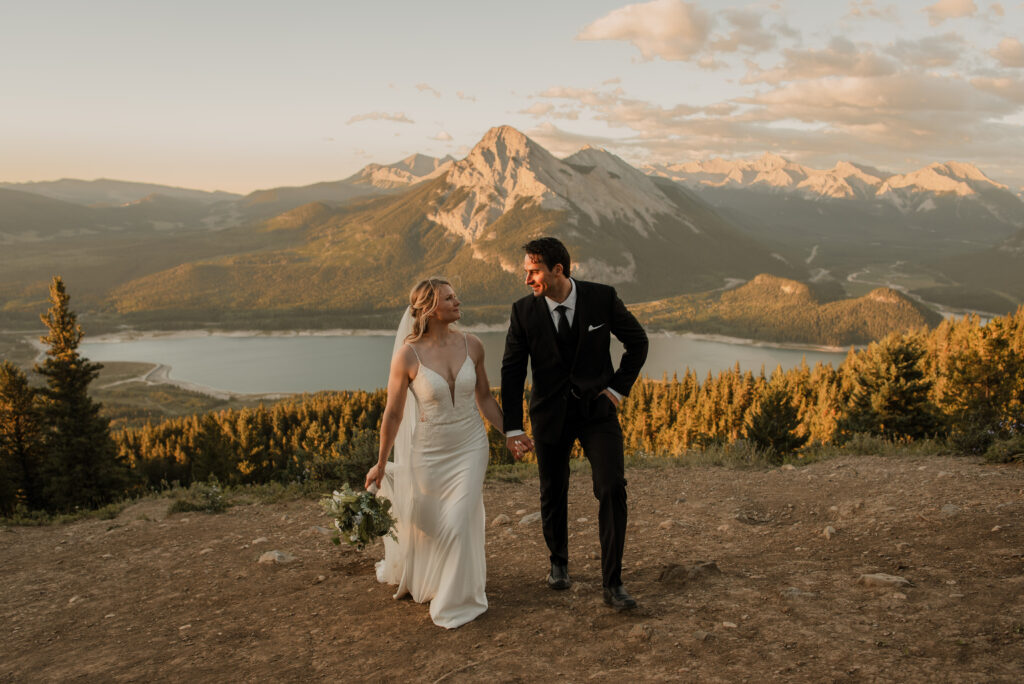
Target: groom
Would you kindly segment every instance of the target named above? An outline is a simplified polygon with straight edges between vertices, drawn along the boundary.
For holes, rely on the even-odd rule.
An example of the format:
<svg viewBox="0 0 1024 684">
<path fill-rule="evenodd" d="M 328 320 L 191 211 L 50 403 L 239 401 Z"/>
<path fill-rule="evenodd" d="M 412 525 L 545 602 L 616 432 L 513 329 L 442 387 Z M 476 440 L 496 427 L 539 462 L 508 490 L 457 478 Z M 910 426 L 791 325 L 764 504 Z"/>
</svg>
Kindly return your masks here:
<svg viewBox="0 0 1024 684">
<path fill-rule="evenodd" d="M 543 533 L 550 552 L 551 570 L 546 582 L 553 590 L 569 589 L 567 511 L 570 450 L 577 439 L 592 466 L 593 490 L 599 502 L 599 533 L 601 546 L 604 601 L 618 611 L 635 608 L 636 602 L 622 586 L 621 566 L 627 519 L 626 481 L 624 477 L 623 438 L 617 415 L 618 404 L 634 383 L 647 356 L 648 344 L 644 330 L 609 286 L 570 279 L 570 257 L 564 245 L 553 237 L 542 237 L 523 245 L 526 283 L 534 293 L 513 303 L 501 371 L 501 393 L 507 444 L 517 458 L 535 446 L 539 472 Z M 529 410 L 534 436 L 533 442 L 523 432 L 522 400 L 528 360 L 532 366 L 533 384 Z M 612 365 L 609 346 L 612 333 L 626 348 L 617 370 Z"/>
</svg>

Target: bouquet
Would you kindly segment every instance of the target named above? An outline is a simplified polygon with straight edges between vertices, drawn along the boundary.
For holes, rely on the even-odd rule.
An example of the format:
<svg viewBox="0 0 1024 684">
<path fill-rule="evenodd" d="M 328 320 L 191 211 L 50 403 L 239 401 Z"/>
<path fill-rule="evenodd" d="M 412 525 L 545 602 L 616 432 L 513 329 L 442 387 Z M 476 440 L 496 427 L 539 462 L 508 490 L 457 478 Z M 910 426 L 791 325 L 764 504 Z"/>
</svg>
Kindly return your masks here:
<svg viewBox="0 0 1024 684">
<path fill-rule="evenodd" d="M 346 482 L 341 491 L 334 491 L 331 497 L 322 499 L 320 503 L 327 514 L 334 518 L 334 523 L 340 535 L 332 538 L 335 544 L 340 544 L 342 540 L 361 551 L 368 544 L 386 535 L 398 541 L 393 528 L 396 522 L 395 518 L 390 514 L 391 503 L 388 499 L 376 496 L 370 491 L 354 492 Z"/>
</svg>

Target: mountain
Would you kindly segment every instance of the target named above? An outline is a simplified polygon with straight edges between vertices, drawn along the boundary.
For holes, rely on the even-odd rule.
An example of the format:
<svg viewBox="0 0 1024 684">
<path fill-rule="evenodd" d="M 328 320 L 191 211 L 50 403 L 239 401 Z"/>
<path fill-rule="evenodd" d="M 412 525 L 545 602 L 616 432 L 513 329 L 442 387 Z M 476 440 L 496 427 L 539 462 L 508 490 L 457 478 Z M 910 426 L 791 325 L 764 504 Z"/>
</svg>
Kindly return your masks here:
<svg viewBox="0 0 1024 684">
<path fill-rule="evenodd" d="M 872 167 L 842 161 L 825 170 L 811 168 L 769 153 L 757 159 L 713 160 L 644 167 L 654 177 L 674 180 L 697 194 L 743 232 L 769 246 L 792 262 L 805 262 L 815 282 L 829 282 L 862 292 L 862 277 L 879 284 L 898 284 L 935 303 L 1006 313 L 1016 308 L 1015 288 L 994 289 L 976 283 L 993 282 L 984 257 L 972 255 L 990 252 L 1024 227 L 1024 203 L 1009 188 L 990 179 L 974 165 L 960 162 L 935 163 L 907 174 L 892 174 Z"/>
<path fill-rule="evenodd" d="M 155 194 L 177 199 L 189 200 L 205 204 L 210 204 L 227 200 L 238 199 L 240 195 L 220 191 L 210 192 L 153 184 L 104 179 L 88 181 L 75 179 L 63 179 L 54 181 L 15 183 L 0 183 L 0 188 L 25 192 L 71 203 L 89 206 L 115 206 L 138 201 Z"/>
<path fill-rule="evenodd" d="M 617 285 L 626 300 L 636 301 L 713 288 L 730 279 L 744 279 L 768 271 L 790 276 L 802 272 L 735 230 L 704 202 L 673 182 L 650 178 L 604 150 L 588 149 L 561 161 L 514 128 L 499 127 L 490 130 L 464 159 L 453 163 L 436 176 L 389 194 L 357 199 L 337 207 L 323 201 L 299 207 L 264 222 L 259 229 L 292 240 L 286 247 L 261 252 L 241 251 L 215 259 L 182 265 L 123 284 L 112 293 L 113 305 L 121 312 L 206 309 L 371 311 L 402 306 L 410 286 L 419 278 L 438 273 L 454 276 L 460 295 L 468 305 L 498 305 L 504 317 L 508 301 L 523 294 L 521 244 L 535 235 L 550 234 L 563 238 L 574 256 L 574 274 Z"/>
<path fill-rule="evenodd" d="M 751 338 L 768 341 L 843 346 L 868 343 L 894 331 L 906 331 L 940 323 L 941 316 L 893 289 L 879 287 L 862 297 L 824 302 L 804 283 L 763 274 L 735 289 L 679 296 L 660 301 L 633 306 L 633 311 L 646 326 L 656 329 L 687 330 Z"/>
<path fill-rule="evenodd" d="M 449 154 L 440 159 L 420 154 L 414 154 L 398 162 L 389 165 L 369 164 L 351 177 L 347 178 L 345 182 L 354 185 L 371 185 L 378 188 L 386 189 L 404 188 L 419 182 L 433 178 L 441 174 L 449 168 L 455 161 Z"/>
<path fill-rule="evenodd" d="M 0 189 L 0 244 L 16 241 L 35 241 L 50 238 L 56 235 L 84 234 L 97 230 L 99 219 L 92 211 L 79 205 L 33 193 L 7 189 Z"/>
<path fill-rule="evenodd" d="M 267 218 L 311 202 L 321 202 L 340 204 L 354 199 L 387 194 L 436 177 L 447 169 L 453 161 L 450 155 L 440 159 L 419 154 L 415 154 L 390 165 L 371 164 L 345 179 L 338 181 L 322 182 L 306 186 L 292 187 L 281 187 L 255 191 L 243 198 L 236 205 L 241 215 L 250 218 Z"/>
</svg>

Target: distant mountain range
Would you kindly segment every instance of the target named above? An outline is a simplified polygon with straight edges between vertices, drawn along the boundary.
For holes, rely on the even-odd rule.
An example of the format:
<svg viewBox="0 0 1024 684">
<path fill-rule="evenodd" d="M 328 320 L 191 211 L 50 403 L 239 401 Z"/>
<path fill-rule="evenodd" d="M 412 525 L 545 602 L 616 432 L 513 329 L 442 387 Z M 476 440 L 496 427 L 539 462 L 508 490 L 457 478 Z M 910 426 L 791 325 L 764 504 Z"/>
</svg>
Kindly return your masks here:
<svg viewBox="0 0 1024 684">
<path fill-rule="evenodd" d="M 0 186 L 0 312 L 38 310 L 51 274 L 64 273 L 72 293 L 94 314 L 141 324 L 205 322 L 328 325 L 337 318 L 367 320 L 401 306 L 412 282 L 435 273 L 455 276 L 460 295 L 487 320 L 500 320 L 512 298 L 522 295 L 520 244 L 539 233 L 560 236 L 570 247 L 578 276 L 614 284 L 629 302 L 654 302 L 712 291 L 762 275 L 810 283 L 821 306 L 889 284 L 887 297 L 926 299 L 952 305 L 1010 309 L 1024 297 L 1024 202 L 970 164 L 951 162 L 900 175 L 842 161 L 829 170 L 814 170 L 770 154 L 754 160 L 717 160 L 637 169 L 611 153 L 589 147 L 560 160 L 514 128 L 493 127 L 463 160 L 415 155 L 390 165 L 372 164 L 343 180 L 257 191 L 244 196 L 107 180 L 8 184 Z M 711 328 L 708 317 L 679 313 L 670 326 L 665 306 L 650 305 L 668 328 L 684 321 Z M 739 306 L 732 295 L 702 295 L 701 306 Z M 891 312 L 891 302 L 877 296 L 858 299 L 858 311 L 877 305 Z"/>
</svg>

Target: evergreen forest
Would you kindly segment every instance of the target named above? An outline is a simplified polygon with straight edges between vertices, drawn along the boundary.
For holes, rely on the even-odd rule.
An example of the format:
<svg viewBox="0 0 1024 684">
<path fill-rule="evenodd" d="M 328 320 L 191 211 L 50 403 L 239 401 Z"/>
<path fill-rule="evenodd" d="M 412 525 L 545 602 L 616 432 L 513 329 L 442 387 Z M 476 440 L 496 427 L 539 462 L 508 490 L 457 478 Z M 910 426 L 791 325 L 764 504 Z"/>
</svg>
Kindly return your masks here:
<svg viewBox="0 0 1024 684">
<path fill-rule="evenodd" d="M 932 439 L 949 451 L 1005 461 L 1024 458 L 1024 306 L 1015 313 L 983 324 L 975 317 L 944 321 L 934 328 L 891 334 L 858 351 L 852 348 L 837 369 L 827 365 L 751 370 L 738 367 L 702 378 L 688 370 L 680 376 L 640 379 L 619 409 L 628 459 L 679 459 L 703 450 L 739 446 L 765 463 L 797 461 L 816 449 L 842 446 L 864 434 L 900 444 Z M 86 390 L 100 367 L 77 354 L 81 333 L 60 278 L 51 283 L 51 309 L 45 314 L 47 358 L 34 369 L 46 384 L 35 388 L 23 371 L 6 360 L 0 366 L 0 515 L 35 510 L 62 512 L 96 507 L 128 496 L 214 480 L 222 485 L 307 482 L 323 490 L 348 482 L 358 486 L 376 458 L 378 430 L 385 401 L 384 390 L 335 392 L 296 396 L 268 405 L 194 415 L 113 431 Z M 492 465 L 512 463 L 502 436 L 490 430 Z"/>
</svg>

